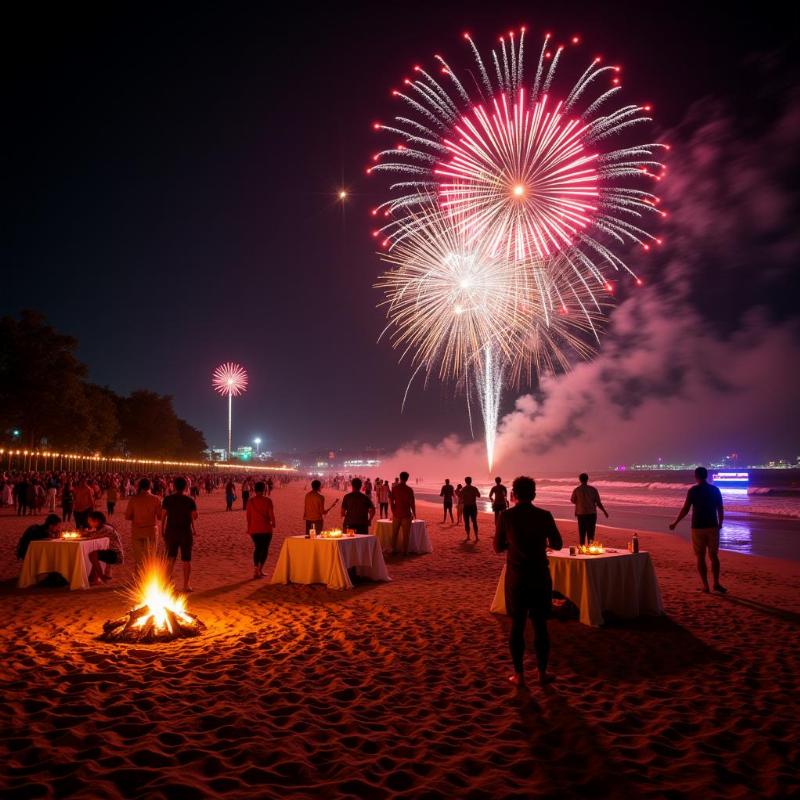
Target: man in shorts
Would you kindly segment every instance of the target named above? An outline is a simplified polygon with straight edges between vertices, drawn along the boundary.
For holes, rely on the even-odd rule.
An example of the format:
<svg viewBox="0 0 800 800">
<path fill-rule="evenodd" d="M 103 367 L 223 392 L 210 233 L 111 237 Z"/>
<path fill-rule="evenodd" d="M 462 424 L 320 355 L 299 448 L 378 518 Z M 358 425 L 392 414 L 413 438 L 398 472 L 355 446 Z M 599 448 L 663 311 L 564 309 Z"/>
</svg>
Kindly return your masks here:
<svg viewBox="0 0 800 800">
<path fill-rule="evenodd" d="M 691 529 L 692 544 L 697 561 L 697 568 L 704 587 L 703 592 L 709 593 L 709 587 L 706 562 L 706 550 L 712 567 L 714 591 L 723 594 L 728 591 L 719 583 L 720 565 L 718 554 L 721 528 L 723 524 L 724 512 L 721 491 L 707 481 L 708 474 L 705 467 L 697 467 L 695 471 L 696 485 L 688 490 L 686 500 L 674 523 L 669 526 L 670 530 L 674 530 L 680 521 L 692 510 Z"/>
<path fill-rule="evenodd" d="M 162 503 L 162 514 L 161 529 L 168 560 L 168 570 L 171 577 L 179 549 L 183 566 L 183 592 L 187 593 L 192 591 L 190 584 L 191 563 L 193 540 L 195 532 L 195 522 L 198 516 L 196 502 L 186 494 L 187 482 L 182 476 L 174 479 L 175 493 L 166 496 Z"/>
<path fill-rule="evenodd" d="M 399 482 L 393 486 L 390 499 L 392 514 L 392 553 L 407 554 L 410 536 L 411 524 L 416 515 L 415 498 L 413 489 L 407 485 L 409 474 L 404 471 L 399 474 Z"/>
</svg>

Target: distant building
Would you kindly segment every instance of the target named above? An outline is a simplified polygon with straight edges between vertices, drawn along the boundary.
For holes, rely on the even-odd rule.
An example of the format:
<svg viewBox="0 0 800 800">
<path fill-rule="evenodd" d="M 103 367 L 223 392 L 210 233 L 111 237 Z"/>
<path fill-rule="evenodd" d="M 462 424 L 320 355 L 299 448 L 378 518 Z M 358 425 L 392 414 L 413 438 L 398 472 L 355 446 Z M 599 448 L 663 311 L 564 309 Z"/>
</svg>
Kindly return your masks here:
<svg viewBox="0 0 800 800">
<path fill-rule="evenodd" d="M 253 447 L 249 446 L 242 446 L 237 449 L 233 451 L 232 455 L 234 459 L 242 461 L 248 461 L 252 459 L 254 452 Z"/>
</svg>

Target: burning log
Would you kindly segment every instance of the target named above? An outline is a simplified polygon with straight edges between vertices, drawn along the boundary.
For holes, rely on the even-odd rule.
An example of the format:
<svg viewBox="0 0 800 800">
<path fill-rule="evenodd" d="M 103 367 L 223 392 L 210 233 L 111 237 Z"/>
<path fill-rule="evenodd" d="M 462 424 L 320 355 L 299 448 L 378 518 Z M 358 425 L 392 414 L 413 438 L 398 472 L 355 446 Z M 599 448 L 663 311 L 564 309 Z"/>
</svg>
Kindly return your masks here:
<svg viewBox="0 0 800 800">
<path fill-rule="evenodd" d="M 120 619 L 107 621 L 103 626 L 102 641 L 146 643 L 169 641 L 174 639 L 197 636 L 206 628 L 198 618 L 187 611 L 185 597 L 177 595 L 167 580 L 165 562 L 154 557 L 143 570 L 132 593 L 136 606 Z"/>
</svg>

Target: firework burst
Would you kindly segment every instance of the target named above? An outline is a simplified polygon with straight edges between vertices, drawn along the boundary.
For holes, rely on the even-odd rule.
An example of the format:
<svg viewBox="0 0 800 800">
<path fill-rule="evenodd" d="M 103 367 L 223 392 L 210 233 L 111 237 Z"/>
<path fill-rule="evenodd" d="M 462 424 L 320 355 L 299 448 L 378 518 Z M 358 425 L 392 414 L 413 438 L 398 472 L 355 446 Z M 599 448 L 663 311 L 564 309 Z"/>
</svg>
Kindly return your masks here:
<svg viewBox="0 0 800 800">
<path fill-rule="evenodd" d="M 475 64 L 461 76 L 438 54 L 433 71 L 419 66 L 394 95 L 405 107 L 390 124 L 375 123 L 375 129 L 399 138 L 394 147 L 375 154 L 369 172 L 393 173 L 392 197 L 372 212 L 385 223 L 374 232 L 393 268 L 381 280 L 393 344 L 410 357 L 416 375 L 420 370 L 468 385 L 472 378 L 482 404 L 490 463 L 503 382 L 531 383 L 540 372 L 567 368 L 573 357 L 589 357 L 598 341 L 598 330 L 611 290 L 604 271 L 634 274 L 617 251 L 661 243 L 647 228 L 663 212 L 651 187 L 665 172 L 660 157 L 667 145 L 639 142 L 638 131 L 650 120 L 648 104 L 619 104 L 620 69 L 595 58 L 574 82 L 561 87 L 556 74 L 566 48 L 545 35 L 529 76 L 526 72 L 525 29 L 502 38 L 486 60 L 468 34 L 464 34 Z"/>
<path fill-rule="evenodd" d="M 220 394 L 224 396 L 238 396 L 245 392 L 248 384 L 248 378 L 246 370 L 239 364 L 232 362 L 226 362 L 215 369 L 212 375 L 212 387 Z"/>
</svg>

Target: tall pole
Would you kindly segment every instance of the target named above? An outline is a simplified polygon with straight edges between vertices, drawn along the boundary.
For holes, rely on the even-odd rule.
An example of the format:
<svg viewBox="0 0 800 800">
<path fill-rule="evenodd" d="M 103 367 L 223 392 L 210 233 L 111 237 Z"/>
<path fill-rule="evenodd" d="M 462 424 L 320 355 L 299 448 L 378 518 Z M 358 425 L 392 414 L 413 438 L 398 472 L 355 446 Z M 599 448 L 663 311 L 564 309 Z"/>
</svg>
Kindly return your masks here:
<svg viewBox="0 0 800 800">
<path fill-rule="evenodd" d="M 232 461 L 232 394 L 229 393 L 228 396 L 229 401 L 228 406 L 228 461 Z"/>
</svg>

